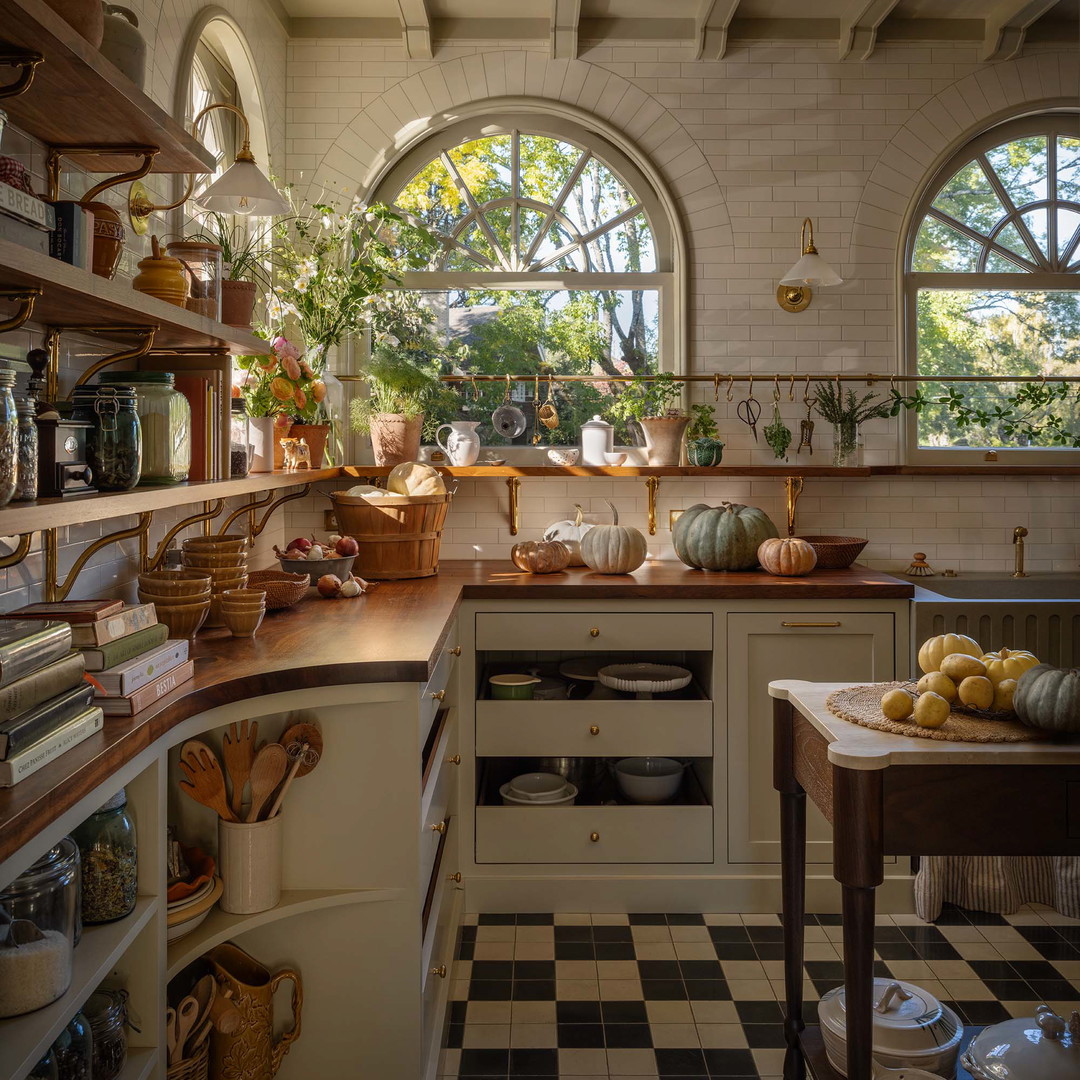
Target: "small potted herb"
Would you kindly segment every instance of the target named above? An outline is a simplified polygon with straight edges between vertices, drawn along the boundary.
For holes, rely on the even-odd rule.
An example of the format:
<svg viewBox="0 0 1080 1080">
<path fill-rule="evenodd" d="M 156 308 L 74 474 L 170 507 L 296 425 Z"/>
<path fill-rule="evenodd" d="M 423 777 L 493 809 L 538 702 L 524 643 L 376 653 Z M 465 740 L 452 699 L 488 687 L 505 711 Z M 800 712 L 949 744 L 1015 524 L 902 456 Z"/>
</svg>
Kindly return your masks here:
<svg viewBox="0 0 1080 1080">
<path fill-rule="evenodd" d="M 251 330 L 254 307 L 258 290 L 270 288 L 271 277 L 268 265 L 273 255 L 272 233 L 267 229 L 249 231 L 247 224 L 234 224 L 233 220 L 219 213 L 211 213 L 205 216 L 203 230 L 185 239 L 216 245 L 222 249 L 221 320 L 224 324 L 246 330 Z"/>
<path fill-rule="evenodd" d="M 705 404 L 693 404 L 691 408 L 691 420 L 686 432 L 687 456 L 690 465 L 698 467 L 713 467 L 720 464 L 725 443 L 719 439 L 718 429 L 714 418 L 715 410 L 713 406 Z"/>
</svg>

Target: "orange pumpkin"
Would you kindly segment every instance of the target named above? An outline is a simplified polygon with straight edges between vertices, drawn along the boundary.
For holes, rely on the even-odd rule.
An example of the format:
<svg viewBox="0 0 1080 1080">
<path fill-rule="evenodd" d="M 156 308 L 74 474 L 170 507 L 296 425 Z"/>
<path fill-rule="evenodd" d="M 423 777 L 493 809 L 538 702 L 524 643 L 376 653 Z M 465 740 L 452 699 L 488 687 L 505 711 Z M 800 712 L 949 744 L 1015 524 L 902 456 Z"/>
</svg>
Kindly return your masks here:
<svg viewBox="0 0 1080 1080">
<path fill-rule="evenodd" d="M 522 571 L 535 574 L 545 574 L 561 572 L 569 565 L 571 557 L 569 549 L 560 541 L 527 541 L 512 546 L 511 558 L 515 566 Z"/>
<path fill-rule="evenodd" d="M 817 556 L 812 546 L 804 540 L 797 538 L 771 538 L 762 542 L 757 551 L 757 557 L 762 567 L 768 572 L 776 576 L 801 576 L 809 574 L 817 564 Z"/>
</svg>

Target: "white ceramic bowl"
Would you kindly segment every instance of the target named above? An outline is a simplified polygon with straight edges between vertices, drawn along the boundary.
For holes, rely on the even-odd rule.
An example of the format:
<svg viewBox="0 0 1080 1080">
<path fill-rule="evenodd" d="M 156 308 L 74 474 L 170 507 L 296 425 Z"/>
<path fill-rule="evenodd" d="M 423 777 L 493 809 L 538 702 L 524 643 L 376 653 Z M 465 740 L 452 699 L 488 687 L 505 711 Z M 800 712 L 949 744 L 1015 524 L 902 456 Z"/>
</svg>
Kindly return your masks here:
<svg viewBox="0 0 1080 1080">
<path fill-rule="evenodd" d="M 542 807 L 565 806 L 573 805 L 578 793 L 577 787 L 564 781 L 566 794 L 557 799 L 539 800 L 527 798 L 519 798 L 512 794 L 510 782 L 502 785 L 499 790 L 503 805 L 510 806 Z"/>
<path fill-rule="evenodd" d="M 627 459 L 627 454 L 624 452 L 604 452 L 604 459 L 607 466 L 616 467 L 623 465 Z"/>
<path fill-rule="evenodd" d="M 554 465 L 559 466 L 571 466 L 576 465 L 580 457 L 580 450 L 577 448 L 552 448 L 547 451 L 548 460 Z"/>
<path fill-rule="evenodd" d="M 637 804 L 652 804 L 664 802 L 672 798 L 680 788 L 683 779 L 684 765 L 675 759 L 660 757 L 638 757 L 619 760 L 614 767 L 618 786 L 627 799 Z"/>
<path fill-rule="evenodd" d="M 508 794 L 517 799 L 540 802 L 560 799 L 566 796 L 568 787 L 566 779 L 558 774 L 537 772 L 519 775 L 509 782 Z"/>
</svg>

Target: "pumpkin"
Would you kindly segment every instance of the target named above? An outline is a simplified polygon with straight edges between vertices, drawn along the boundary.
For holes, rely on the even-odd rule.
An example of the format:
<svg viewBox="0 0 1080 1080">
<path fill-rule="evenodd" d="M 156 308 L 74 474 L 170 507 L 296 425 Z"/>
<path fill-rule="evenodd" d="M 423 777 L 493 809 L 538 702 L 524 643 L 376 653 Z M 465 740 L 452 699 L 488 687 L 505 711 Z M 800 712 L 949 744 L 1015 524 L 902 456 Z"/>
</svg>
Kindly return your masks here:
<svg viewBox="0 0 1080 1080">
<path fill-rule="evenodd" d="M 566 546 L 570 554 L 570 566 L 577 566 L 585 565 L 584 560 L 581 556 L 580 542 L 585 533 L 592 529 L 594 525 L 583 522 L 583 511 L 580 505 L 575 504 L 575 520 L 564 520 L 556 522 L 548 527 L 542 538 L 547 541 L 558 540 Z"/>
<path fill-rule="evenodd" d="M 396 494 L 415 496 L 426 496 L 444 494 L 446 490 L 444 481 L 439 471 L 427 464 L 415 462 L 405 462 L 394 467 L 389 474 L 387 480 L 387 490 Z"/>
<path fill-rule="evenodd" d="M 995 686 L 1007 679 L 1018 679 L 1023 672 L 1038 665 L 1040 661 L 1031 652 L 1003 648 L 999 652 L 986 654 L 981 657 L 986 666 L 986 675 Z"/>
<path fill-rule="evenodd" d="M 762 567 L 769 573 L 776 576 L 802 576 L 810 573 L 817 564 L 817 556 L 812 546 L 804 540 L 796 538 L 773 538 L 764 541 L 758 548 L 757 557 Z"/>
<path fill-rule="evenodd" d="M 684 511 L 677 519 L 673 532 L 673 543 L 677 556 L 689 566 L 709 570 L 746 570 L 758 566 L 758 550 L 764 541 L 778 537 L 776 526 L 764 512 L 757 508 L 723 501 L 717 508 L 698 503 Z"/>
<path fill-rule="evenodd" d="M 527 541 L 514 545 L 511 551 L 511 558 L 515 566 L 522 571 L 535 574 L 547 574 L 561 572 L 570 564 L 570 552 L 561 541 Z"/>
<path fill-rule="evenodd" d="M 620 525 L 617 510 L 610 501 L 605 500 L 613 513 L 613 525 L 595 525 L 584 534 L 580 541 L 581 555 L 585 564 L 598 573 L 607 574 L 630 574 L 643 564 L 647 555 L 647 540 L 637 528 Z"/>
<path fill-rule="evenodd" d="M 929 638 L 921 646 L 918 653 L 918 663 L 921 670 L 926 673 L 939 671 L 941 663 L 945 656 L 956 653 L 963 653 L 977 658 L 982 656 L 983 650 L 975 640 L 965 635 L 950 633 Z"/>
<path fill-rule="evenodd" d="M 1018 680 L 1013 701 L 1013 706 L 1020 720 L 1030 726 L 1056 733 L 1080 733 L 1080 669 L 1058 668 L 1048 664 L 1040 664 L 1025 671 Z"/>
</svg>

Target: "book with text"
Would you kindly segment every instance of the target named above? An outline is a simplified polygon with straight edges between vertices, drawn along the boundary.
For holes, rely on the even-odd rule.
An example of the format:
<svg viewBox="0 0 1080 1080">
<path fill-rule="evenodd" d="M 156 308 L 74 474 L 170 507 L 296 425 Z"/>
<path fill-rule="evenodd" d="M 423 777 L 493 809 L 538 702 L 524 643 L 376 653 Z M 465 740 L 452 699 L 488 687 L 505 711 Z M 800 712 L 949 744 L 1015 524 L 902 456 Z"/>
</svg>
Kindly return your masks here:
<svg viewBox="0 0 1080 1080">
<path fill-rule="evenodd" d="M 157 649 L 95 674 L 95 679 L 107 696 L 124 696 L 129 695 L 149 683 L 159 678 L 186 660 L 189 652 L 189 642 L 184 639 L 170 639 Z"/>
<path fill-rule="evenodd" d="M 13 620 L 0 622 L 0 688 L 50 663 L 66 654 L 71 648 L 71 626 L 65 622 L 37 620 Z"/>
<path fill-rule="evenodd" d="M 58 695 L 16 718 L 0 726 L 0 760 L 5 760 L 22 752 L 68 722 L 94 704 L 94 688 L 88 683 L 84 683 Z"/>
<path fill-rule="evenodd" d="M 155 606 L 151 603 L 130 606 L 104 619 L 93 623 L 76 625 L 71 628 L 71 642 L 77 647 L 103 645 L 156 624 L 157 619 Z"/>
<path fill-rule="evenodd" d="M 98 647 L 83 647 L 81 651 L 87 671 L 92 672 L 104 671 L 158 647 L 168 639 L 168 627 L 164 624 L 158 623 L 154 625 Z"/>
<path fill-rule="evenodd" d="M 0 787 L 11 787 L 37 771 L 53 759 L 87 739 L 102 728 L 104 718 L 101 708 L 92 707 L 70 721 L 66 725 L 14 757 L 0 763 Z"/>
<path fill-rule="evenodd" d="M 82 653 L 73 652 L 7 685 L 0 688 L 0 723 L 7 722 L 34 708 L 38 705 L 78 685 L 83 682 L 84 662 Z"/>
<path fill-rule="evenodd" d="M 103 697 L 99 695 L 95 698 L 95 704 L 101 707 L 106 716 L 132 716 L 146 708 L 192 678 L 194 670 L 194 661 L 186 660 L 154 682 L 146 685 L 129 696 L 115 696 Z"/>
</svg>

